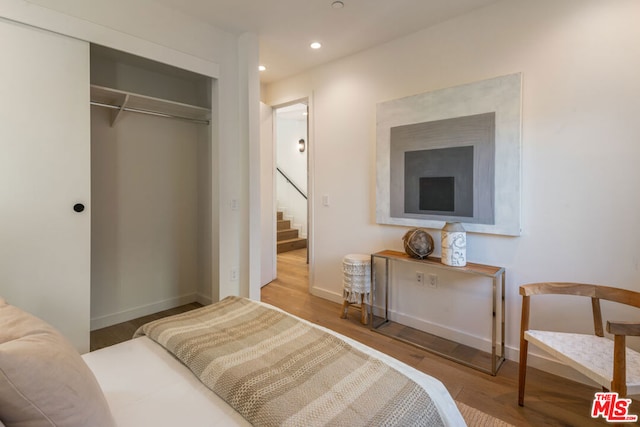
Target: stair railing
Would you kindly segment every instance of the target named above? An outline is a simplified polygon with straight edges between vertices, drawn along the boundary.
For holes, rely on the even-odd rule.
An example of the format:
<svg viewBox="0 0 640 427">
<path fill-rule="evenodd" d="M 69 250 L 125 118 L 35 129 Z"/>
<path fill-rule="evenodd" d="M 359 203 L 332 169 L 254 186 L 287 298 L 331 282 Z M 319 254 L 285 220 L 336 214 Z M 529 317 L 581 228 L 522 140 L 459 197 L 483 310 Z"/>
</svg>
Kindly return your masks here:
<svg viewBox="0 0 640 427">
<path fill-rule="evenodd" d="M 277 171 L 282 175 L 289 184 L 293 186 L 302 197 L 304 197 L 305 200 L 307 200 L 307 195 L 305 195 L 303 191 L 287 176 L 279 167 L 276 167 Z"/>
</svg>

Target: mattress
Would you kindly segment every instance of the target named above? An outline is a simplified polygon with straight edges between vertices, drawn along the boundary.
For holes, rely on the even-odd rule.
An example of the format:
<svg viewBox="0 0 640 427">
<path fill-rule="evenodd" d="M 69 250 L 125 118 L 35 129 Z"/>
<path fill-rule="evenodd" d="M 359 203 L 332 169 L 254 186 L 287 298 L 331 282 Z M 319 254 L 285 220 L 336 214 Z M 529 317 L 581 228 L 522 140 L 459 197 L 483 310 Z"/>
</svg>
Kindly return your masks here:
<svg viewBox="0 0 640 427">
<path fill-rule="evenodd" d="M 191 371 L 162 347 L 147 337 L 144 336 L 86 354 L 82 356 L 96 377 L 104 393 L 116 422 L 119 427 L 150 425 L 160 427 L 165 426 L 186 425 L 194 427 L 203 426 L 246 426 L 250 424 L 230 406 L 201 383 Z M 441 382 L 389 356 L 333 331 L 314 325 L 314 326 L 342 339 L 356 348 L 381 360 L 409 377 L 428 392 L 446 425 L 464 427 L 465 423 L 449 393 Z M 304 319 L 298 319 L 308 324 Z"/>
<path fill-rule="evenodd" d="M 250 424 L 221 399 L 207 388 L 193 375 L 191 371 L 163 348 L 145 336 L 85 354 L 82 357 L 93 372 L 101 387 L 118 427 L 163 426 L 249 426 Z"/>
</svg>

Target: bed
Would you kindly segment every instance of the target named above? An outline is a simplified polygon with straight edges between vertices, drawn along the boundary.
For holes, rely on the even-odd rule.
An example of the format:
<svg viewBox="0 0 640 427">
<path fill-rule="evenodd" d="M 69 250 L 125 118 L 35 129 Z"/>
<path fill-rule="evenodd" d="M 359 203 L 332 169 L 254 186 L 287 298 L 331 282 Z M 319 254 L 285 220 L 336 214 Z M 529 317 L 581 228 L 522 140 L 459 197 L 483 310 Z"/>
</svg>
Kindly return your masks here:
<svg viewBox="0 0 640 427">
<path fill-rule="evenodd" d="M 342 425 L 375 424 L 464 426 L 464 421 L 451 397 L 441 382 L 354 340 L 291 315 L 271 305 L 236 297 L 228 297 L 219 303 L 148 324 L 141 328 L 134 339 L 80 356 L 49 325 L 0 301 L 0 420 L 8 427 L 13 425 L 106 426 L 152 426 Z M 25 423 L 25 417 L 42 417 L 44 413 L 53 423 Z M 62 408 L 56 406 L 55 395 L 66 395 Z M 52 345 L 64 347 L 61 351 L 51 351 Z M 44 355 L 46 361 L 41 368 L 38 363 Z M 292 353 L 283 358 L 274 354 Z M 58 364 L 65 365 L 58 369 L 51 369 Z M 37 343 L 44 336 L 45 344 Z"/>
</svg>

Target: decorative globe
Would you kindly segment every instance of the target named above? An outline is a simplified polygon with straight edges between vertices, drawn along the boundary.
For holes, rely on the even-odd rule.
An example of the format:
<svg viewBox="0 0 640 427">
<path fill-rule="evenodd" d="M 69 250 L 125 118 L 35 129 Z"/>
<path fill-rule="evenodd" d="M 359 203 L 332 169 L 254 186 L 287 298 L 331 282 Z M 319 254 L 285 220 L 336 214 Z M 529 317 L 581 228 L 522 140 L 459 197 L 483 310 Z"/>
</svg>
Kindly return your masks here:
<svg viewBox="0 0 640 427">
<path fill-rule="evenodd" d="M 408 231 L 403 237 L 404 248 L 406 253 L 413 258 L 423 259 L 433 252 L 434 248 L 434 240 L 426 230 L 421 228 L 415 228 Z"/>
</svg>

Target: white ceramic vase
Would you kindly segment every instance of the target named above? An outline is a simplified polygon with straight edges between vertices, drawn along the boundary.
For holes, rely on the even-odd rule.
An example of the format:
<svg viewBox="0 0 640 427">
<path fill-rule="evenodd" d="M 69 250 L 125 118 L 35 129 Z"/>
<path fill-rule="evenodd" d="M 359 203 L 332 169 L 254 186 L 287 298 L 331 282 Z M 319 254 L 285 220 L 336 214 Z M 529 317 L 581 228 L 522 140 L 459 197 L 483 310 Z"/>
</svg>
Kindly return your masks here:
<svg viewBox="0 0 640 427">
<path fill-rule="evenodd" d="M 466 266 L 466 233 L 461 223 L 457 222 L 447 222 L 441 232 L 441 262 L 446 265 L 458 267 Z"/>
</svg>

